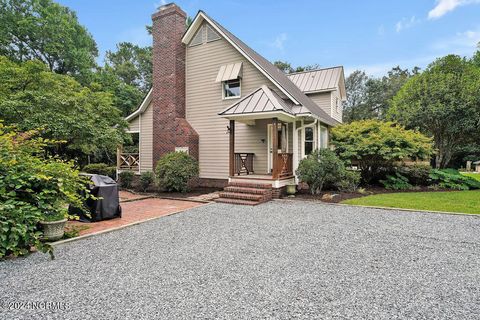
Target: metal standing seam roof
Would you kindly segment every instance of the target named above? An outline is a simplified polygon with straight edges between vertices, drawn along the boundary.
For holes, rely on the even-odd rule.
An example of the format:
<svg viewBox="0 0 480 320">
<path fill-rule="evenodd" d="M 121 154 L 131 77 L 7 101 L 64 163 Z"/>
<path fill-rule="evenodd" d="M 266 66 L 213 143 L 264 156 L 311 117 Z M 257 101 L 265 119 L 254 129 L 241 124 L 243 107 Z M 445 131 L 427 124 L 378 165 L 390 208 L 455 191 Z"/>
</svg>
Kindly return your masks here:
<svg viewBox="0 0 480 320">
<path fill-rule="evenodd" d="M 219 71 L 215 82 L 221 82 L 229 80 L 237 79 L 237 78 L 242 76 L 242 62 L 237 62 L 239 63 L 230 64 L 221 66 Z"/>
<path fill-rule="evenodd" d="M 323 123 L 330 125 L 336 125 L 340 123 L 329 115 L 307 96 L 290 80 L 289 80 L 285 74 L 263 57 L 256 52 L 217 22 L 202 11 L 198 11 L 210 20 L 210 22 L 216 26 L 226 37 L 242 50 L 242 52 L 255 62 L 259 68 L 260 68 L 270 76 L 280 86 L 286 91 L 312 114 L 317 116 Z"/>
<path fill-rule="evenodd" d="M 338 85 L 343 71 L 341 67 L 331 67 L 333 68 L 328 68 L 301 72 L 288 74 L 287 76 L 301 91 L 306 93 L 311 92 L 327 90 L 331 89 L 335 89 Z"/>
<path fill-rule="evenodd" d="M 244 114 L 265 112 L 282 111 L 293 115 L 294 114 L 290 106 L 274 91 L 264 85 L 257 89 L 237 102 L 223 110 L 223 111 L 218 114 L 223 116 L 228 115 L 240 115 Z"/>
</svg>

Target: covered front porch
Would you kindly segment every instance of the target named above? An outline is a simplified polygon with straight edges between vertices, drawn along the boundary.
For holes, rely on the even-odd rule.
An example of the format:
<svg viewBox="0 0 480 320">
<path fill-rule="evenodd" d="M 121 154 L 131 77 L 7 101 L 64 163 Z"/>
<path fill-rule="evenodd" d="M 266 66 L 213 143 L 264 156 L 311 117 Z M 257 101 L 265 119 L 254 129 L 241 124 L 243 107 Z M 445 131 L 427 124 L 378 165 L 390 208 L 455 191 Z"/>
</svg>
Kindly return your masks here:
<svg viewBox="0 0 480 320">
<path fill-rule="evenodd" d="M 294 154 L 292 146 L 293 134 L 292 130 L 294 123 L 283 121 L 275 117 L 268 119 L 250 119 L 250 126 L 256 126 L 252 131 L 259 132 L 264 132 L 264 138 L 260 135 L 255 138 L 262 140 L 264 146 L 264 150 L 256 148 L 256 153 L 249 149 L 248 145 L 240 143 L 236 144 L 236 123 L 245 123 L 246 119 L 230 120 L 228 128 L 229 134 L 229 182 L 245 182 L 263 184 L 270 184 L 275 188 L 279 188 L 289 184 L 295 184 L 294 168 L 293 163 Z"/>
</svg>

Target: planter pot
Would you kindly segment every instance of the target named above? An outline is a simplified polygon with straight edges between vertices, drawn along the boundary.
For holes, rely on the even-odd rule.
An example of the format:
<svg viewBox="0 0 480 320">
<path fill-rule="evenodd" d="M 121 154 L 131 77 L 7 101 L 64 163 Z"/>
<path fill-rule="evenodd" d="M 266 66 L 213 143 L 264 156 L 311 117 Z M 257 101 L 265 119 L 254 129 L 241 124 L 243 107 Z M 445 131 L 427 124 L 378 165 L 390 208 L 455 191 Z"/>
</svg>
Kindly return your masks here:
<svg viewBox="0 0 480 320">
<path fill-rule="evenodd" d="M 43 237 L 42 239 L 46 241 L 54 241 L 58 240 L 62 238 L 64 234 L 64 230 L 67 222 L 67 218 L 62 220 L 56 221 L 41 221 L 40 224 L 42 226 L 43 232 Z"/>
<path fill-rule="evenodd" d="M 287 185 L 286 187 L 286 191 L 288 195 L 295 195 L 296 191 L 297 191 L 296 188 L 298 186 L 294 185 Z"/>
</svg>

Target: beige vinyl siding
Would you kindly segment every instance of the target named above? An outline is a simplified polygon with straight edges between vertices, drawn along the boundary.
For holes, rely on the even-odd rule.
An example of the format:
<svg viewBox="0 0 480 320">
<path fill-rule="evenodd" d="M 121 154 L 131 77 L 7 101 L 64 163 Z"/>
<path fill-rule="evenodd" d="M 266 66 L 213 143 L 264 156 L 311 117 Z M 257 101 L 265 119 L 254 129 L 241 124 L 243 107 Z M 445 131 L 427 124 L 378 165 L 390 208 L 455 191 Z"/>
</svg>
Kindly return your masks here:
<svg viewBox="0 0 480 320">
<path fill-rule="evenodd" d="M 140 117 L 138 116 L 132 120 L 128 123 L 128 131 L 133 132 L 139 132 L 140 130 Z"/>
<path fill-rule="evenodd" d="M 152 155 L 153 147 L 153 109 L 150 104 L 146 110 L 134 119 L 129 122 L 129 131 L 139 132 L 139 143 L 140 165 L 140 172 L 152 171 L 153 153 Z"/>
<path fill-rule="evenodd" d="M 229 154 L 229 137 L 227 132 L 228 120 L 222 118 L 217 114 L 224 109 L 238 101 L 238 99 L 232 99 L 222 100 L 222 83 L 215 83 L 216 78 L 221 66 L 239 62 L 243 62 L 243 74 L 241 82 L 241 92 L 242 98 L 264 84 L 273 90 L 275 86 L 223 38 L 219 40 L 192 47 L 187 47 L 186 62 L 186 118 L 199 135 L 199 150 L 200 178 L 217 178 L 224 179 L 228 178 Z M 267 172 L 267 133 L 266 120 L 256 121 L 255 127 L 236 122 L 236 152 L 255 152 L 255 172 L 260 174 Z"/>
<path fill-rule="evenodd" d="M 342 100 L 340 94 L 338 90 L 336 90 L 331 92 L 331 104 L 332 108 L 331 117 L 340 122 L 344 122 L 342 121 L 343 113 Z M 338 98 L 338 110 L 336 106 L 336 101 Z"/>
<path fill-rule="evenodd" d="M 308 95 L 311 100 L 312 100 L 320 107 L 329 115 L 331 115 L 331 102 L 332 104 L 331 92 L 322 92 L 320 93 L 310 94 Z"/>
</svg>

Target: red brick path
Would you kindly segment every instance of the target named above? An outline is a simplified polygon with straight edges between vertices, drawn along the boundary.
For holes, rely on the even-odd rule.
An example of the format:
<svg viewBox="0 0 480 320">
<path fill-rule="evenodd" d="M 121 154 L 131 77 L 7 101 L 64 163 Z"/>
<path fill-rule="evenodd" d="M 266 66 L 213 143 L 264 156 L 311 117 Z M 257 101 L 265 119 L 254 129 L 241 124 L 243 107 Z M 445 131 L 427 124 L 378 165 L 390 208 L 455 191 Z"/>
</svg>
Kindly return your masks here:
<svg viewBox="0 0 480 320">
<path fill-rule="evenodd" d="M 203 205 L 202 203 L 186 201 L 154 198 L 149 198 L 147 199 L 143 199 L 121 203 L 122 209 L 122 218 L 119 218 L 108 220 L 91 223 L 86 223 L 75 221 L 70 221 L 68 226 L 88 226 L 88 229 L 80 231 L 80 235 L 90 234 L 93 233 L 123 226 L 136 222 L 147 220 L 152 218 L 164 216 L 181 211 Z M 123 194 L 120 198 L 124 199 Z"/>
</svg>

